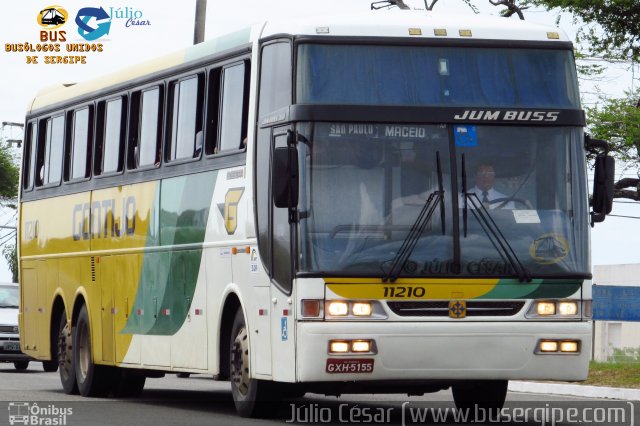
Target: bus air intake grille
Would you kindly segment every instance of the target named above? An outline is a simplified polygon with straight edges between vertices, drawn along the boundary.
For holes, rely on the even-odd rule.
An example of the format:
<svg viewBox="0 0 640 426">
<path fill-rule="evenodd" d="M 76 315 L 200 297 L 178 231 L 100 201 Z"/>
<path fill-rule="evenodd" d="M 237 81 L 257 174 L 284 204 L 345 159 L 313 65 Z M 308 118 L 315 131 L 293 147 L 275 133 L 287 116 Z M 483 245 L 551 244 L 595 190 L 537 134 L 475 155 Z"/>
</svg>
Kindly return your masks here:
<svg viewBox="0 0 640 426">
<path fill-rule="evenodd" d="M 449 317 L 449 301 L 411 301 L 407 302 L 389 301 L 387 303 L 389 307 L 396 315 L 403 316 L 426 317 Z M 525 306 L 525 301 L 466 301 L 466 317 L 493 317 L 497 316 L 501 317 L 514 316 Z"/>
</svg>

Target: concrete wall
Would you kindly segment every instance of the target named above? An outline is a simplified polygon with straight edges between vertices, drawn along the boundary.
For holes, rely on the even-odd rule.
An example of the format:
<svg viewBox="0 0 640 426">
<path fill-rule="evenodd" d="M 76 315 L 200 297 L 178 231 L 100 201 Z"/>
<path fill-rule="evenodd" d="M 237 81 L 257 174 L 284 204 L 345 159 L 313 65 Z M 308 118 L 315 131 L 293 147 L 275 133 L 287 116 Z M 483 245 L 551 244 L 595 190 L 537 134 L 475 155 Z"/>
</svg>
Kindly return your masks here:
<svg viewBox="0 0 640 426">
<path fill-rule="evenodd" d="M 598 361 L 616 360 L 614 356 L 614 349 L 622 349 L 635 350 L 636 355 L 640 349 L 640 321 L 637 321 L 637 314 L 640 310 L 640 303 L 635 297 L 640 291 L 640 264 L 627 264 L 623 265 L 599 265 L 594 267 L 594 286 L 611 286 L 612 293 L 623 294 L 628 294 L 632 297 L 617 299 L 599 299 L 594 288 L 594 333 L 593 358 Z"/>
</svg>

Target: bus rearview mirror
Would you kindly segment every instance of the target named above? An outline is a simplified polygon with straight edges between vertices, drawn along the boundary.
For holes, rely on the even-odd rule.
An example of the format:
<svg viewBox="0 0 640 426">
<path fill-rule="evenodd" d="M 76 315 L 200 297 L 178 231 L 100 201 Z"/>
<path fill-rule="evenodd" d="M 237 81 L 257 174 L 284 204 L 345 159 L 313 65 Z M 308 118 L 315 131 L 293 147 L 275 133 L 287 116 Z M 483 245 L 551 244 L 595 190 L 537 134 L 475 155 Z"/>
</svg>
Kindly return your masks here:
<svg viewBox="0 0 640 426">
<path fill-rule="evenodd" d="M 297 206 L 298 202 L 298 153 L 295 147 L 290 146 L 275 148 L 273 156 L 272 169 L 272 188 L 274 205 L 279 208 L 293 208 Z"/>
<path fill-rule="evenodd" d="M 611 213 L 614 191 L 614 185 L 615 163 L 614 159 L 610 156 L 606 155 L 598 155 L 595 160 L 594 181 L 592 201 L 592 206 L 593 210 L 592 217 L 592 222 L 602 222 L 607 214 Z"/>
</svg>

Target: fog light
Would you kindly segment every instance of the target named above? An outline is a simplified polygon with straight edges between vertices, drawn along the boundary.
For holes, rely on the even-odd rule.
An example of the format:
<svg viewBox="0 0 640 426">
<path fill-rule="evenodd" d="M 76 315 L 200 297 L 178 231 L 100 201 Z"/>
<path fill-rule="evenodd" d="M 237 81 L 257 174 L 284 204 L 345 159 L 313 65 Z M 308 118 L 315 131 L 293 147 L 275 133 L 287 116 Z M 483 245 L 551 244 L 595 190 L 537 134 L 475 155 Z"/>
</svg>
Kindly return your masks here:
<svg viewBox="0 0 640 426">
<path fill-rule="evenodd" d="M 551 302 L 538 302 L 537 305 L 537 313 L 542 316 L 553 315 L 555 314 L 555 303 Z"/>
<path fill-rule="evenodd" d="M 334 340 L 330 341 L 330 352 L 333 353 L 345 353 L 349 352 L 349 343 L 346 341 L 332 341 Z"/>
<path fill-rule="evenodd" d="M 353 315 L 358 316 L 370 316 L 372 312 L 372 307 L 370 303 L 364 302 L 356 302 L 355 304 L 354 302 L 352 309 Z"/>
<path fill-rule="evenodd" d="M 328 311 L 329 315 L 334 316 L 343 316 L 347 315 L 348 311 L 348 305 L 346 302 L 338 301 L 333 301 L 329 303 L 328 307 Z"/>
<path fill-rule="evenodd" d="M 560 302 L 558 307 L 558 311 L 560 315 L 576 315 L 578 311 L 578 306 L 576 302 Z"/>
<path fill-rule="evenodd" d="M 352 344 L 351 348 L 352 352 L 371 352 L 371 342 L 367 340 L 357 340 L 352 342 Z"/>
<path fill-rule="evenodd" d="M 321 313 L 320 304 L 320 300 L 315 300 L 310 299 L 306 300 L 302 300 L 302 309 L 301 309 L 303 317 L 319 317 Z"/>
<path fill-rule="evenodd" d="M 578 352 L 579 345 L 577 341 L 564 341 L 560 343 L 560 351 L 563 352 Z"/>
<path fill-rule="evenodd" d="M 540 342 L 539 347 L 541 352 L 557 352 L 558 350 L 558 342 L 554 341 L 544 341 Z"/>
</svg>

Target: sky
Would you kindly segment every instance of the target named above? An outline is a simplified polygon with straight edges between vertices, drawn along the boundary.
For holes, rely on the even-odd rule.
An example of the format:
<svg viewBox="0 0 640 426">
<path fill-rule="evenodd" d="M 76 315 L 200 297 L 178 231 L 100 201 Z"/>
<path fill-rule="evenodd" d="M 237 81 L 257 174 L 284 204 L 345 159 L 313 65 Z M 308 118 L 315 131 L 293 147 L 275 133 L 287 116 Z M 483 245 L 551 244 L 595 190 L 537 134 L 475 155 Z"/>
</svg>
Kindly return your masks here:
<svg viewBox="0 0 640 426">
<path fill-rule="evenodd" d="M 41 52 L 30 54 L 39 56 L 37 64 L 28 64 L 26 52 L 7 52 L 6 44 L 39 44 L 40 28 L 36 20 L 39 11 L 53 3 L 29 0 L 8 2 L 3 7 L 4 18 L 0 30 L 0 122 L 23 122 L 27 106 L 38 90 L 56 84 L 88 80 L 133 64 L 184 48 L 192 44 L 195 0 L 176 1 L 156 0 L 86 2 L 74 0 L 56 2 L 69 12 L 69 20 L 60 30 L 66 30 L 67 43 L 102 43 L 102 52 L 74 53 L 61 52 L 54 55 L 85 55 L 86 64 L 44 64 L 44 57 L 53 54 Z M 218 0 L 209 0 L 207 6 L 206 38 L 210 38 L 271 17 L 288 17 L 369 11 L 371 1 L 367 0 L 245 0 L 241 3 Z M 640 263 L 638 244 L 630 235 L 638 235 L 640 220 L 620 217 L 610 217 L 603 223 L 597 224 L 592 233 L 592 264 Z M 78 26 L 73 22 L 79 9 L 89 7 L 102 7 L 114 18 L 108 35 L 92 42 L 85 41 L 76 31 Z M 632 85 L 632 75 L 624 65 L 609 66 L 606 78 L 601 82 L 581 81 L 581 89 L 589 106 L 597 100 L 593 95 L 598 87 L 610 95 L 620 95 Z M 435 8 L 436 12 L 473 14 L 461 0 L 440 0 Z M 539 9 L 525 11 L 526 21 L 555 25 L 557 14 Z M 615 202 L 612 214 L 640 217 L 640 203 Z M 15 226 L 15 210 L 0 210 L 0 226 Z M 21 129 L 5 126 L 0 132 L 0 137 L 7 139 L 22 139 Z M 568 16 L 563 15 L 559 25 L 573 39 L 577 27 Z M 0 282 L 11 281 L 11 275 L 4 259 L 0 255 Z M 499 9 L 479 0 L 481 15 L 498 15 Z M 424 9 L 423 0 L 404 0 L 411 8 Z M 130 16 L 138 17 L 137 22 L 148 22 L 148 25 L 126 25 Z M 0 228 L 0 244 L 11 230 Z M 636 67 L 635 86 L 639 85 L 640 67 Z M 626 176 L 636 176 L 636 171 L 632 168 L 626 171 Z"/>
</svg>

